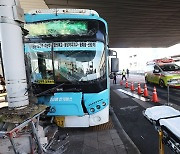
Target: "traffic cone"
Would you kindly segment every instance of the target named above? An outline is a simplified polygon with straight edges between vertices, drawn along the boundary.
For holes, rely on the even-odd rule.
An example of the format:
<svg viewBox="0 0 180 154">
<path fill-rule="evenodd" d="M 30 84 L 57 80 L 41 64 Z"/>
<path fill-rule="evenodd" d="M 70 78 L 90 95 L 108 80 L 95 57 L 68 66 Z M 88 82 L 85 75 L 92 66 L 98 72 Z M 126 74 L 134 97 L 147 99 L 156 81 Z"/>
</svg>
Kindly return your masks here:
<svg viewBox="0 0 180 154">
<path fill-rule="evenodd" d="M 152 100 L 150 101 L 155 102 L 157 102 L 155 103 L 159 102 L 159 100 L 157 96 L 156 88 L 154 87 L 153 91 Z"/>
<path fill-rule="evenodd" d="M 123 85 L 123 81 L 121 79 L 120 84 L 121 85 Z"/>
<path fill-rule="evenodd" d="M 129 88 L 128 81 L 126 80 L 125 88 Z"/>
<path fill-rule="evenodd" d="M 140 83 L 138 83 L 138 94 L 142 94 Z"/>
<path fill-rule="evenodd" d="M 148 92 L 146 84 L 144 86 L 144 97 L 148 97 Z"/>
<path fill-rule="evenodd" d="M 130 86 L 131 90 L 131 91 L 135 91 L 134 85 L 132 81 L 131 83 L 131 88 Z"/>
</svg>

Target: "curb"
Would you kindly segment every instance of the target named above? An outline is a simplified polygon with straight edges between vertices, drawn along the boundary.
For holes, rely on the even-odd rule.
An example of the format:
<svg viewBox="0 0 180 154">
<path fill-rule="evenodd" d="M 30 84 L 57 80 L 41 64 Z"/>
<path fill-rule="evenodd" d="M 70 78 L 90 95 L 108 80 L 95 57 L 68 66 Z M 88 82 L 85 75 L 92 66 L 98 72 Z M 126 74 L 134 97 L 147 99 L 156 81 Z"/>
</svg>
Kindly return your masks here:
<svg viewBox="0 0 180 154">
<path fill-rule="evenodd" d="M 114 123 L 114 125 L 117 130 L 117 132 L 120 137 L 121 138 L 126 150 L 128 154 L 141 154 L 139 150 L 134 143 L 130 138 L 126 132 L 124 130 L 115 113 L 114 112 L 112 106 L 110 109 L 110 113 L 112 116 L 112 120 Z"/>
</svg>

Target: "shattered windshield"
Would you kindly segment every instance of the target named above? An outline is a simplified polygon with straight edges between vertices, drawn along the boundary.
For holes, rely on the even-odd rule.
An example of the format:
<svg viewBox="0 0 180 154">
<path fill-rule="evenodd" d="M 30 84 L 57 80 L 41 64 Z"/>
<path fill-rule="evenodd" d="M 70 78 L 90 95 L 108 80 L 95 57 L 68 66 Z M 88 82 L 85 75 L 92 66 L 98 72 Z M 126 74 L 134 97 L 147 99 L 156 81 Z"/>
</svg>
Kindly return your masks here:
<svg viewBox="0 0 180 154">
<path fill-rule="evenodd" d="M 25 44 L 25 49 L 26 53 L 30 59 L 31 63 L 32 82 L 45 83 L 50 84 L 56 82 L 72 82 L 91 81 L 105 76 L 106 71 L 105 66 L 105 59 L 104 44 L 101 42 L 55 42 L 53 43 L 29 43 Z M 65 45 L 68 48 L 64 48 Z"/>
<path fill-rule="evenodd" d="M 25 24 L 25 27 L 23 27 L 29 31 L 29 33 L 27 37 L 33 38 L 34 37 L 42 37 L 40 38 L 46 37 L 50 37 L 67 36 L 80 35 L 80 36 L 84 35 L 89 36 L 87 35 L 92 35 L 96 33 L 98 29 L 98 21 L 78 20 L 50 20 L 52 21 L 47 21 L 32 23 Z"/>
</svg>

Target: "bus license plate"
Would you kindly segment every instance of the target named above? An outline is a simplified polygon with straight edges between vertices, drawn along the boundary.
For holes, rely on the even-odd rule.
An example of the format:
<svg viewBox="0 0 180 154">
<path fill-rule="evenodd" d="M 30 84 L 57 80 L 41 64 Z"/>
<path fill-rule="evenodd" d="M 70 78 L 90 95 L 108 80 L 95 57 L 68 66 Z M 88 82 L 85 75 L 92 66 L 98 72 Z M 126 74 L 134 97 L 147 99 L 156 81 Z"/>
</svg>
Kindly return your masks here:
<svg viewBox="0 0 180 154">
<path fill-rule="evenodd" d="M 57 116 L 59 117 L 55 117 L 55 123 L 60 127 L 64 127 L 65 117 L 63 116 Z"/>
</svg>

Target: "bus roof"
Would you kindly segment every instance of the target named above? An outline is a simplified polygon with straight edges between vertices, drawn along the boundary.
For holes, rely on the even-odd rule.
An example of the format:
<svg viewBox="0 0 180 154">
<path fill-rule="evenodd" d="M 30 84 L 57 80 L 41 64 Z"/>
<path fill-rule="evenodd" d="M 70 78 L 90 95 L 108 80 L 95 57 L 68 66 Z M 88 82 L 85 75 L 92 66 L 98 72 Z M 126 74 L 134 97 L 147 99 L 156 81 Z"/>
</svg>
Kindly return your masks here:
<svg viewBox="0 0 180 154">
<path fill-rule="evenodd" d="M 35 9 L 37 10 L 32 10 L 27 13 L 30 14 L 54 14 L 52 13 L 57 14 L 72 14 L 85 15 L 89 15 L 94 16 L 94 15 L 99 17 L 99 15 L 95 10 L 83 9 Z"/>
</svg>

